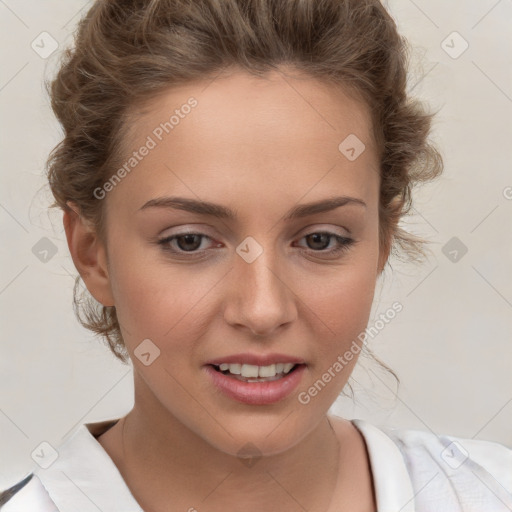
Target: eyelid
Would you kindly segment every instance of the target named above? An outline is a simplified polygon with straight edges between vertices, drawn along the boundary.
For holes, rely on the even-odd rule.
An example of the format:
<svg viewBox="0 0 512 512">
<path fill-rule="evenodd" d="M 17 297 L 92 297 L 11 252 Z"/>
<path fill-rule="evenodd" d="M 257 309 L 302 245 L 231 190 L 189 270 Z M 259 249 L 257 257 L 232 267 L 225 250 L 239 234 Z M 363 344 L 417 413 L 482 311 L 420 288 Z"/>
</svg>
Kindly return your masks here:
<svg viewBox="0 0 512 512">
<path fill-rule="evenodd" d="M 348 238 L 352 236 L 350 229 L 344 226 L 334 226 L 331 224 L 325 224 L 313 223 L 303 228 L 299 231 L 297 236 L 303 232 L 306 232 L 300 236 L 305 236 L 309 234 L 320 232 L 326 232 L 334 235 L 338 235 L 343 237 Z M 337 231 L 336 228 L 341 228 L 347 232 L 347 234 Z"/>
<path fill-rule="evenodd" d="M 158 236 L 166 236 L 186 234 L 207 234 L 207 232 L 213 230 L 214 228 L 208 224 L 201 223 L 184 225 L 181 223 L 173 226 L 169 224 L 166 228 L 159 232 Z M 180 229 L 180 231 L 174 233 L 163 234 L 174 229 Z"/>
</svg>

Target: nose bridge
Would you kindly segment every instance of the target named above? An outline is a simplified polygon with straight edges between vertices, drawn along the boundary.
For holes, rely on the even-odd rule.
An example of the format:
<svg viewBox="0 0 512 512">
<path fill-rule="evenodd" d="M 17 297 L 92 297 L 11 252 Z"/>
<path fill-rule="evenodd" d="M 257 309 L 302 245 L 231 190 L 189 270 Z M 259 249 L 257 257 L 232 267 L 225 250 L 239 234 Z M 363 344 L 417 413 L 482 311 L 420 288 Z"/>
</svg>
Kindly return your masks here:
<svg viewBox="0 0 512 512">
<path fill-rule="evenodd" d="M 256 333 L 267 334 L 281 325 L 291 321 L 295 317 L 294 296 L 288 285 L 286 277 L 275 251 L 270 245 L 264 246 L 251 237 L 247 237 L 236 249 L 237 253 L 231 278 L 232 282 L 231 291 L 226 308 L 226 320 L 232 324 L 242 324 Z"/>
</svg>

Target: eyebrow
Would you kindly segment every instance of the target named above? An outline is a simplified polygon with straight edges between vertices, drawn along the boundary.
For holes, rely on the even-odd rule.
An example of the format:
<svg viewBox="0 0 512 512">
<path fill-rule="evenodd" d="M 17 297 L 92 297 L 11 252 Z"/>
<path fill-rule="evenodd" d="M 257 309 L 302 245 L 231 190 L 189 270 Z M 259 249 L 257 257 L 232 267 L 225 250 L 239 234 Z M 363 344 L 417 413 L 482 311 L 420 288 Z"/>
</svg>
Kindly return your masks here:
<svg viewBox="0 0 512 512">
<path fill-rule="evenodd" d="M 171 196 L 167 197 L 160 197 L 152 199 L 146 202 L 138 211 L 150 208 L 162 208 L 183 210 L 189 212 L 229 220 L 234 220 L 237 215 L 235 211 L 225 206 L 205 201 L 200 201 L 182 197 Z M 362 199 L 346 196 L 338 196 L 295 206 L 284 215 L 284 220 L 291 220 L 329 211 L 347 205 L 358 205 L 367 208 L 366 204 Z"/>
</svg>

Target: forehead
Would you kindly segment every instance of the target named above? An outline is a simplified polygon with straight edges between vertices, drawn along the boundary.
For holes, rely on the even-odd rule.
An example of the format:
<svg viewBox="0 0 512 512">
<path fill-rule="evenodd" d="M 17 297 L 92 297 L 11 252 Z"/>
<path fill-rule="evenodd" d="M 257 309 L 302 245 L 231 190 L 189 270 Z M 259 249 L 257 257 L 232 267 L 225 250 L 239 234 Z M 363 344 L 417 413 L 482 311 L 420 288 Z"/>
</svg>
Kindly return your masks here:
<svg viewBox="0 0 512 512">
<path fill-rule="evenodd" d="M 337 131 L 341 136 L 344 131 L 352 130 L 368 143 L 373 143 L 373 128 L 369 107 L 355 90 L 341 84 L 329 83 L 292 68 L 283 66 L 280 70 L 268 71 L 260 77 L 238 69 L 207 78 L 172 87 L 152 98 L 136 105 L 129 111 L 134 122 L 128 121 L 128 140 L 132 141 L 154 129 L 156 121 L 165 121 L 192 96 L 199 103 L 193 110 L 192 120 L 187 124 L 195 124 L 195 128 L 214 128 L 218 137 L 236 127 L 238 134 L 241 128 L 254 134 L 258 127 L 269 134 L 272 127 L 278 128 L 281 124 L 293 125 L 297 134 L 309 128 L 311 136 L 319 138 Z M 310 125 L 297 125 L 296 121 L 300 117 Z"/>
<path fill-rule="evenodd" d="M 259 194 L 276 188 L 295 201 L 317 182 L 319 193 L 334 186 L 346 188 L 342 192 L 367 194 L 369 188 L 375 188 L 378 165 L 369 107 L 341 86 L 323 82 L 300 73 L 285 71 L 272 71 L 261 77 L 240 71 L 174 87 L 134 108 L 125 141 L 127 158 L 144 145 L 152 147 L 112 194 L 119 195 L 122 189 L 132 197 L 134 205 L 178 187 L 183 190 L 200 197 L 240 192 Z M 356 151 L 364 150 L 356 160 L 351 160 L 341 151 L 356 143 Z"/>
</svg>

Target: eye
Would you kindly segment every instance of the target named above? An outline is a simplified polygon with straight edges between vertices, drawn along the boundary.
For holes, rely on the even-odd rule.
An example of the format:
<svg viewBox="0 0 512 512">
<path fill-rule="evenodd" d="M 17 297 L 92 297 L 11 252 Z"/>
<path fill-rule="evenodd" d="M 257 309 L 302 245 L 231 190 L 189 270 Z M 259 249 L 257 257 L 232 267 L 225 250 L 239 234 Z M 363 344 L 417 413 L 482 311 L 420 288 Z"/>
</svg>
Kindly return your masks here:
<svg viewBox="0 0 512 512">
<path fill-rule="evenodd" d="M 212 240 L 206 235 L 199 233 L 180 233 L 182 234 L 177 234 L 166 237 L 157 242 L 162 245 L 164 250 L 177 254 L 182 253 L 191 253 L 196 254 L 204 251 L 204 247 L 201 251 L 197 251 L 201 246 L 204 239 Z M 175 246 L 172 245 L 173 242 L 177 242 Z M 222 245 L 217 243 L 217 246 Z"/>
<path fill-rule="evenodd" d="M 301 240 L 305 239 L 310 247 L 311 251 L 315 253 L 324 253 L 332 255 L 336 255 L 347 250 L 355 242 L 353 239 L 329 232 L 315 232 L 304 236 Z M 324 250 L 330 246 L 332 241 L 334 241 L 334 247 L 328 250 Z"/>
</svg>

